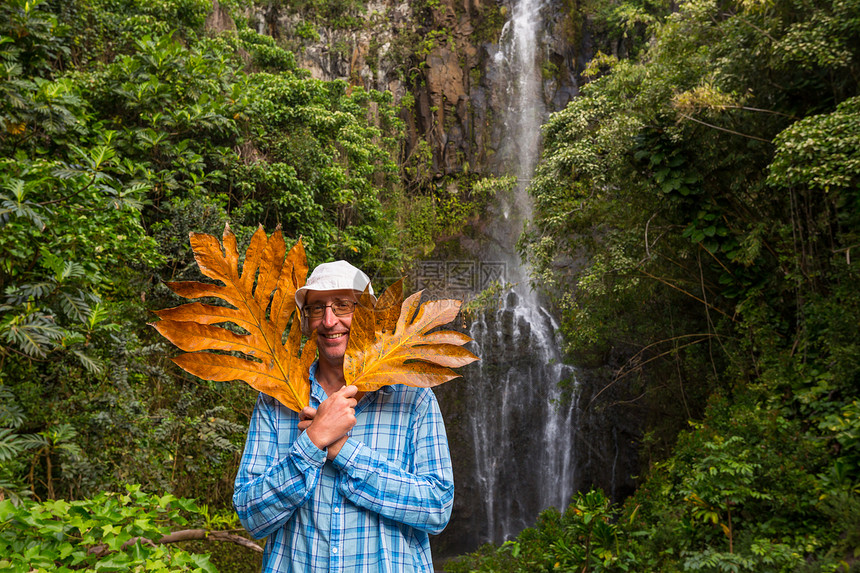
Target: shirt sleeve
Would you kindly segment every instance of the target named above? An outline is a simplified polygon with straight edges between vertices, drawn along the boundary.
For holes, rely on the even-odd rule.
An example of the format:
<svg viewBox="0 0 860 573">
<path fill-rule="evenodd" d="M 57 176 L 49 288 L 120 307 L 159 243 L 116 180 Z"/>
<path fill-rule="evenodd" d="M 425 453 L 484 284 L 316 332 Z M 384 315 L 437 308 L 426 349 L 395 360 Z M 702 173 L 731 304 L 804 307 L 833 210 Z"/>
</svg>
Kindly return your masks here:
<svg viewBox="0 0 860 573">
<path fill-rule="evenodd" d="M 282 429 L 290 434 L 284 443 L 292 444 L 283 460 L 279 451 L 279 405 L 260 393 L 251 418 L 245 449 L 241 460 L 234 487 L 233 503 L 241 523 L 257 539 L 268 536 L 288 521 L 296 509 L 306 502 L 316 486 L 327 455 L 312 443 L 305 433 L 298 434 L 298 427 Z"/>
<path fill-rule="evenodd" d="M 426 389 L 416 407 L 412 430 L 414 450 L 412 467 L 407 471 L 386 459 L 364 444 L 349 437 L 332 464 L 340 471 L 339 492 L 354 504 L 387 518 L 431 534 L 437 534 L 444 529 L 450 519 L 454 491 L 452 467 L 444 424 L 438 404 L 432 391 Z"/>
</svg>

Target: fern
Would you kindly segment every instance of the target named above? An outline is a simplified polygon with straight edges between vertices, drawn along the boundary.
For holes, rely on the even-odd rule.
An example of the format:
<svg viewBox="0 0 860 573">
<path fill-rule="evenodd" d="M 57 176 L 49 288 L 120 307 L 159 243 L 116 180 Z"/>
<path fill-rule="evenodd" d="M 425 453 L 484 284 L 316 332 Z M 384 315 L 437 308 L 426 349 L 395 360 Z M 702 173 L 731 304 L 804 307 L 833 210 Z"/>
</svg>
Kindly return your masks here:
<svg viewBox="0 0 860 573">
<path fill-rule="evenodd" d="M 14 430 L 7 428 L 0 428 L 0 463 L 13 459 L 26 449 L 24 442 L 18 434 Z"/>
<path fill-rule="evenodd" d="M 34 283 L 15 285 L 10 286 L 6 290 L 6 305 L 15 306 L 38 300 L 43 298 L 50 294 L 56 288 L 56 284 L 52 282 L 40 282 Z M 2 310 L 11 310 L 8 306 Z"/>
<path fill-rule="evenodd" d="M 0 385 L 0 425 L 10 428 L 16 429 L 22 426 L 25 420 L 24 412 L 15 399 L 15 395 L 10 389 L 3 385 Z"/>
<path fill-rule="evenodd" d="M 82 350 L 72 349 L 72 354 L 77 357 L 82 366 L 91 374 L 97 375 L 102 373 L 104 369 L 104 362 L 89 355 Z"/>
<path fill-rule="evenodd" d="M 88 297 L 86 293 L 79 289 L 74 293 L 62 290 L 57 292 L 59 302 L 64 314 L 71 319 L 82 323 L 86 322 L 88 317 L 91 312 L 91 308 L 87 301 Z"/>
<path fill-rule="evenodd" d="M 72 261 L 65 261 L 64 265 L 57 277 L 58 283 L 62 283 L 68 279 L 85 277 L 87 273 L 85 268 L 79 263 Z"/>
<path fill-rule="evenodd" d="M 57 341 L 61 340 L 66 334 L 65 330 L 55 325 L 51 316 L 38 312 L 27 315 L 13 315 L 0 322 L 0 338 L 15 346 L 26 355 L 33 357 L 44 357 Z"/>
</svg>

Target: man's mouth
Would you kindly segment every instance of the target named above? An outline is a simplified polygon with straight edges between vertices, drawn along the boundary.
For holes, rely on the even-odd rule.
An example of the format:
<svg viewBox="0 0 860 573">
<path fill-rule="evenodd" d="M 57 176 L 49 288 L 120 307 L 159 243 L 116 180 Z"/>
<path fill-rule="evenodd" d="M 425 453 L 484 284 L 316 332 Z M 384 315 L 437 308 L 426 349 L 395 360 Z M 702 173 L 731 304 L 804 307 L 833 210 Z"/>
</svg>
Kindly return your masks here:
<svg viewBox="0 0 860 573">
<path fill-rule="evenodd" d="M 333 333 L 331 334 L 322 334 L 321 336 L 324 338 L 329 339 L 331 340 L 340 338 L 346 335 L 346 333 Z"/>
</svg>

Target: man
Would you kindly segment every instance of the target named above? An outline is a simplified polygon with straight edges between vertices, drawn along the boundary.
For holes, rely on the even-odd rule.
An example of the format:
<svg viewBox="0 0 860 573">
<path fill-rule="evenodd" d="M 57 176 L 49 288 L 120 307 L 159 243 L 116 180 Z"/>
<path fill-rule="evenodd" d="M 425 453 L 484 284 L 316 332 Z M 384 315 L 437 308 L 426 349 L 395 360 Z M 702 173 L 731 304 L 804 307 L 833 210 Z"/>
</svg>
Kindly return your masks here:
<svg viewBox="0 0 860 573">
<path fill-rule="evenodd" d="M 359 296 L 371 283 L 364 273 L 344 261 L 319 265 L 296 295 L 304 332 L 318 331 L 318 359 L 310 369 L 311 405 L 298 415 L 269 396 L 260 393 L 251 419 L 247 441 L 236 480 L 233 501 L 242 525 L 256 538 L 268 537 L 263 558 L 263 572 L 313 571 L 386 572 L 433 571 L 428 534 L 440 533 L 449 521 L 453 497 L 453 476 L 444 425 L 434 394 L 429 389 L 395 385 L 358 396 L 356 386 L 345 386 L 343 364 L 353 313 Z"/>
</svg>

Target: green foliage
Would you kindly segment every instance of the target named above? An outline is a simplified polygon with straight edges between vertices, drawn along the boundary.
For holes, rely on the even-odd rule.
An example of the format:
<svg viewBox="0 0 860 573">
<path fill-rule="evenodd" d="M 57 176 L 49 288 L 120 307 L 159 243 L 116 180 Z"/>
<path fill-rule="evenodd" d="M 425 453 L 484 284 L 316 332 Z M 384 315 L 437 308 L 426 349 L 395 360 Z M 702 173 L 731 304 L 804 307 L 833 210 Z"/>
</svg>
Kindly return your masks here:
<svg viewBox="0 0 860 573">
<path fill-rule="evenodd" d="M 696 377 L 714 387 L 719 371 L 744 379 L 757 370 L 756 356 L 779 348 L 764 346 L 765 341 L 790 340 L 806 331 L 792 327 L 802 315 L 797 292 L 811 293 L 840 283 L 853 273 L 850 268 L 833 275 L 832 252 L 848 255 L 856 237 L 856 195 L 853 191 L 854 121 L 851 99 L 825 115 L 813 93 L 848 93 L 849 86 L 835 70 L 859 65 L 853 52 L 831 65 L 833 76 L 800 77 L 787 71 L 781 60 L 754 56 L 780 47 L 802 29 L 814 38 L 846 9 L 841 3 L 822 5 L 809 15 L 793 11 L 789 5 L 772 12 L 741 4 L 734 16 L 705 1 L 687 4 L 660 27 L 653 47 L 641 63 L 618 62 L 609 74 L 585 86 L 582 95 L 546 125 L 545 154 L 531 189 L 538 209 L 535 225 L 523 243 L 523 250 L 536 266 L 535 281 L 554 291 L 564 311 L 564 330 L 577 354 L 601 354 L 621 341 L 637 341 L 621 352 L 650 365 L 635 372 L 655 379 Z M 557 259 L 586 256 L 589 262 L 567 277 L 554 271 Z M 847 43 L 855 34 L 854 19 L 848 18 L 835 41 Z M 711 363 L 703 372 L 662 370 L 677 361 L 690 367 Z M 802 113 L 817 114 L 792 123 Z M 781 89 L 762 83 L 765 76 Z M 751 346 L 742 341 L 750 337 L 758 341 Z M 571 297 L 570 284 L 579 285 Z"/>
<path fill-rule="evenodd" d="M 473 30 L 472 37 L 476 43 L 498 43 L 502 29 L 506 20 L 505 16 L 506 8 L 504 5 L 496 3 L 489 3 L 479 7 L 478 12 L 473 19 Z"/>
<path fill-rule="evenodd" d="M 177 571 L 216 572 L 208 556 L 169 549 L 159 541 L 174 528 L 188 523 L 188 517 L 201 512 L 193 500 L 177 498 L 169 494 L 163 496 L 147 495 L 137 486 L 129 486 L 124 494 L 102 493 L 92 499 L 68 502 L 63 500 L 49 501 L 38 504 L 27 502 L 17 506 L 7 500 L 0 503 L 0 569 L 15 571 L 47 571 L 68 572 L 77 570 L 96 571 L 137 571 L 172 572 Z"/>
<path fill-rule="evenodd" d="M 572 2 L 568 0 L 567 9 L 573 17 L 565 30 L 568 42 L 576 44 L 582 41 L 583 29 L 587 28 L 594 39 L 599 51 L 611 52 L 617 56 L 634 59 L 646 50 L 654 32 L 676 8 L 673 4 L 664 0 L 589 0 L 585 2 Z"/>
<path fill-rule="evenodd" d="M 830 513 L 822 503 L 821 490 L 827 487 L 821 473 L 829 463 L 817 432 L 805 432 L 799 423 L 762 404 L 756 394 L 744 394 L 730 400 L 719 398 L 712 401 L 705 423 L 682 435 L 673 457 L 660 465 L 649 481 L 626 505 L 628 513 L 635 508 L 638 526 L 644 530 L 638 543 L 640 550 L 656 558 L 655 570 L 675 562 L 687 570 L 792 571 L 815 561 L 822 570 L 835 566 L 840 557 L 830 552 L 844 524 L 844 518 Z"/>
<path fill-rule="evenodd" d="M 269 5 L 279 10 L 284 10 L 304 16 L 307 21 L 311 21 L 315 25 L 323 25 L 335 29 L 354 30 L 362 28 L 363 24 L 362 14 L 366 11 L 366 2 L 362 0 L 302 0 L 292 1 L 278 0 Z"/>
<path fill-rule="evenodd" d="M 488 546 L 445 567 L 447 571 L 721 571 L 779 572 L 786 571 L 840 571 L 840 563 L 853 560 L 860 546 L 855 530 L 857 518 L 854 514 L 860 495 L 843 486 L 834 486 L 825 473 L 830 462 L 820 434 L 761 402 L 763 395 L 753 392 L 712 399 L 703 422 L 682 433 L 671 457 L 656 465 L 640 488 L 621 507 L 613 506 L 600 492 L 578 493 L 562 515 L 555 510 L 544 511 L 535 527 L 523 531 L 516 540 L 495 548 Z"/>
<path fill-rule="evenodd" d="M 402 129 L 389 94 L 354 89 L 341 82 L 320 82 L 296 67 L 294 55 L 273 39 L 246 28 L 216 36 L 204 36 L 202 26 L 212 4 L 202 0 L 27 2 L 16 0 L 0 4 L 0 281 L 0 387 L 11 398 L 0 412 L 0 497 L 14 500 L 91 497 L 126 483 L 141 483 L 152 490 L 197 496 L 217 510 L 230 507 L 232 480 L 255 396 L 243 385 L 205 382 L 178 373 L 168 361 L 169 352 L 147 329 L 147 308 L 162 308 L 177 303 L 160 280 L 198 279 L 187 240 L 189 231 L 221 234 L 227 220 L 242 241 L 261 224 L 271 230 L 280 224 L 289 237 L 303 236 L 312 263 L 346 257 L 374 275 L 397 276 L 407 255 L 398 247 L 394 207 L 399 190 L 394 159 Z"/>
<path fill-rule="evenodd" d="M 842 486 L 856 493 L 860 493 L 860 454 L 860 403 L 856 399 L 849 404 L 845 404 L 840 412 L 825 416 L 819 423 L 819 430 L 825 431 L 831 434 L 839 448 L 839 453 L 833 465 L 833 474 L 835 485 Z"/>
<path fill-rule="evenodd" d="M 60 26 L 57 18 L 45 10 L 45 0 L 9 0 L 0 7 L 0 14 L 4 22 L 2 41 L 4 66 L 7 74 L 13 71 L 15 67 L 20 66 L 16 71 L 25 77 L 32 76 L 43 78 L 50 67 L 71 52 L 58 36 L 62 36 L 64 31 Z"/>
<path fill-rule="evenodd" d="M 489 311 L 494 312 L 503 308 L 506 296 L 514 286 L 512 283 L 503 283 L 500 281 L 493 281 L 483 290 L 463 305 L 461 311 L 467 319 L 471 319 L 483 312 Z"/>
<path fill-rule="evenodd" d="M 685 3 L 665 19 L 654 6 L 642 6 L 655 36 L 638 61 L 598 57 L 580 96 L 545 125 L 545 152 L 531 187 L 537 214 L 520 247 L 536 269 L 533 278 L 560 304 L 567 350 L 581 364 L 612 364 L 613 405 L 604 396 L 590 407 L 620 409 L 630 399 L 648 412 L 646 429 L 667 457 L 643 471 L 642 486 L 625 505 L 619 546 L 636 557 L 621 560 L 636 571 L 847 571 L 858 553 L 855 520 L 848 514 L 857 502 L 856 408 L 859 373 L 856 363 L 860 272 L 852 252 L 858 240 L 857 105 L 860 33 L 855 2 L 832 1 L 803 7 L 793 2 L 724 4 L 704 0 Z M 633 23 L 643 12 L 613 5 L 614 15 Z M 675 436 L 695 418 L 694 428 Z"/>
<path fill-rule="evenodd" d="M 297 73 L 301 73 L 297 66 L 293 53 L 279 46 L 272 37 L 258 34 L 251 29 L 240 29 L 237 37 L 239 41 L 237 45 L 248 51 L 251 55 L 251 61 L 257 69 L 271 71 L 291 71 Z M 308 34 L 316 31 L 311 28 Z"/>
<path fill-rule="evenodd" d="M 591 491 L 587 493 L 578 492 L 563 514 L 554 508 L 542 512 L 535 526 L 524 530 L 515 541 L 507 542 L 497 549 L 487 546 L 477 553 L 462 557 L 446 565 L 445 570 L 451 573 L 481 571 L 505 572 L 546 571 L 580 572 L 637 571 L 630 552 L 619 553 L 619 533 L 621 529 L 617 521 L 618 510 L 601 491 Z"/>
<path fill-rule="evenodd" d="M 312 24 L 305 22 L 301 22 L 296 25 L 295 32 L 297 36 L 305 40 L 318 41 L 320 38 L 319 34 Z"/>
<path fill-rule="evenodd" d="M 786 188 L 802 186 L 826 193 L 843 189 L 850 190 L 856 187 L 860 176 L 860 121 L 860 98 L 854 97 L 839 104 L 832 113 L 810 116 L 794 123 L 776 137 L 777 149 L 774 160 L 770 166 L 770 176 L 769 181 L 772 185 Z M 849 204 L 848 209 L 857 206 Z"/>
<path fill-rule="evenodd" d="M 450 237 L 462 232 L 464 228 L 484 211 L 489 203 L 497 197 L 511 193 L 516 183 L 514 177 L 486 178 L 465 174 L 458 177 L 446 178 L 423 193 L 409 194 L 401 197 L 398 211 L 404 214 L 403 226 L 409 241 L 405 246 L 410 251 L 414 250 L 428 255 L 433 250 L 440 237 Z M 406 166 L 407 173 L 412 172 L 414 163 L 410 161 Z M 422 142 L 418 147 L 429 153 L 429 148 Z M 430 173 L 428 165 L 426 173 Z M 430 185 L 429 179 L 425 184 Z"/>
</svg>

